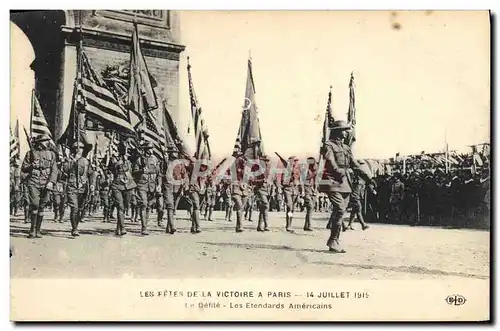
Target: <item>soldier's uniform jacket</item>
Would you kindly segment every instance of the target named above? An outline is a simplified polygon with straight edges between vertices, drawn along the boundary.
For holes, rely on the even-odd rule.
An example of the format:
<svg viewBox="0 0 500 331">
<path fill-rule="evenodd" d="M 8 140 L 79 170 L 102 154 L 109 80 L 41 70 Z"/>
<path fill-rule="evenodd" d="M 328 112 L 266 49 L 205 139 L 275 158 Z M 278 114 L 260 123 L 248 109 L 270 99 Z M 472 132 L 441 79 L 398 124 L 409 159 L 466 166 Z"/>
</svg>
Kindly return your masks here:
<svg viewBox="0 0 500 331">
<path fill-rule="evenodd" d="M 26 180 L 26 185 L 32 185 L 39 188 L 45 188 L 48 182 L 55 183 L 58 171 L 56 161 L 56 156 L 54 152 L 47 150 L 30 150 L 27 154 L 23 162 L 22 169 L 23 173 L 28 173 Z"/>
<path fill-rule="evenodd" d="M 392 203 L 395 203 L 400 201 L 403 199 L 405 188 L 403 183 L 398 179 L 397 179 L 392 183 L 391 187 L 390 200 L 388 200 Z"/>
<path fill-rule="evenodd" d="M 298 188 L 300 188 L 300 192 L 305 194 L 308 195 L 315 195 L 315 191 L 314 189 L 315 185 L 315 181 L 316 171 L 308 167 L 307 172 L 304 179 L 302 185 Z"/>
<path fill-rule="evenodd" d="M 350 180 L 350 174 L 347 169 L 351 168 L 359 172 L 369 179 L 371 177 L 361 169 L 358 163 L 354 159 L 350 148 L 340 140 L 329 140 L 326 144 L 325 158 L 326 162 L 326 170 L 323 178 L 330 179 L 330 184 L 320 184 L 320 192 L 335 192 L 350 193 L 352 192 Z"/>
<path fill-rule="evenodd" d="M 100 178 L 99 184 L 98 186 L 100 191 L 103 192 L 109 192 L 111 185 L 111 184 L 113 181 L 113 177 L 112 173 L 108 170 L 106 170 Z"/>
<path fill-rule="evenodd" d="M 71 159 L 65 162 L 63 166 L 63 171 L 67 177 L 67 186 L 69 190 L 78 190 L 79 193 L 84 193 L 87 188 L 92 185 L 96 186 L 95 185 L 95 178 L 96 174 L 91 168 L 89 160 L 83 157 L 79 157 L 78 159 Z"/>
<path fill-rule="evenodd" d="M 113 189 L 120 190 L 120 191 L 133 189 L 137 187 L 137 186 L 132 176 L 132 165 L 127 156 L 118 156 L 113 159 L 111 163 L 109 168 L 113 175 L 113 181 L 111 187 Z"/>
<path fill-rule="evenodd" d="M 58 162 L 58 172 L 53 190 L 54 194 L 62 194 L 65 190 L 66 185 L 66 181 L 68 177 L 64 171 L 63 169 L 64 163 L 60 162 L 59 164 Z"/>
<path fill-rule="evenodd" d="M 161 178 L 160 174 L 161 170 L 161 166 L 160 162 L 156 156 L 152 155 L 138 158 L 136 164 L 135 162 L 133 171 L 136 176 L 136 180 L 137 188 L 142 190 L 146 190 L 153 193 L 156 189 L 156 187 L 161 185 Z"/>
</svg>

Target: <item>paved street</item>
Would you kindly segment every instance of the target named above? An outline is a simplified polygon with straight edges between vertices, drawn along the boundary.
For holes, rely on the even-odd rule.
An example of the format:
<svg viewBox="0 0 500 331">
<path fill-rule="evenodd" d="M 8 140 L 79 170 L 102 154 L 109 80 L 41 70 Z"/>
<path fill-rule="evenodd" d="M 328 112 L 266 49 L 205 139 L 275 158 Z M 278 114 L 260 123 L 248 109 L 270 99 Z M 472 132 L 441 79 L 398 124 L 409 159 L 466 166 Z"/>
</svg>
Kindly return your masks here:
<svg viewBox="0 0 500 331">
<path fill-rule="evenodd" d="M 202 233 L 195 235 L 189 233 L 190 225 L 185 210 L 178 213 L 177 225 L 179 231 L 174 235 L 168 235 L 156 225 L 153 214 L 150 221 L 150 235 L 146 237 L 139 235 L 140 223 L 126 222 L 128 234 L 121 238 L 114 235 L 115 223 L 102 223 L 102 216 L 95 217 L 80 225 L 81 237 L 71 238 L 69 220 L 61 224 L 52 222 L 53 215 L 49 214 L 43 224 L 43 239 L 26 239 L 30 224 L 24 224 L 21 216 L 11 218 L 11 244 L 13 251 L 11 262 L 11 276 L 26 278 L 119 278 L 123 277 L 154 278 L 222 277 L 233 278 L 261 277 L 274 278 L 339 278 L 362 279 L 452 279 L 462 278 L 485 279 L 489 278 L 489 232 L 470 230 L 374 224 L 367 231 L 362 231 L 359 224 L 355 224 L 356 230 L 342 233 L 342 241 L 347 254 L 332 254 L 327 252 L 326 241 L 329 232 L 325 229 L 327 213 L 314 213 L 314 232 L 302 232 L 304 213 L 296 213 L 294 220 L 294 235 L 284 231 L 284 213 L 270 213 L 270 232 L 262 233 L 255 231 L 256 222 L 244 221 L 244 233 L 234 233 L 235 222 L 226 222 L 222 212 L 214 212 L 215 222 L 201 221 Z"/>
</svg>

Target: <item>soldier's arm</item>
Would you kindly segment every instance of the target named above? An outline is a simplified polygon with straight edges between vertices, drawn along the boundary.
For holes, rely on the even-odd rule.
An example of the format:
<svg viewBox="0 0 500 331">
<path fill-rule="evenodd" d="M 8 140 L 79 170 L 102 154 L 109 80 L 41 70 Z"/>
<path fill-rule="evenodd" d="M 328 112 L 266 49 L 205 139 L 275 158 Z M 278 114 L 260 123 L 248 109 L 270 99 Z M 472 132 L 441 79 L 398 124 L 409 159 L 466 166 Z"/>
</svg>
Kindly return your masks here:
<svg viewBox="0 0 500 331">
<path fill-rule="evenodd" d="M 57 165 L 55 154 L 53 154 L 54 158 L 53 156 L 51 163 L 51 172 L 49 178 L 49 182 L 54 184 L 57 180 L 58 172 L 59 171 Z"/>
<path fill-rule="evenodd" d="M 94 171 L 94 170 L 90 168 L 90 163 L 89 166 L 89 182 L 90 186 L 95 188 L 97 184 L 98 172 L 99 171 Z"/>
<path fill-rule="evenodd" d="M 358 172 L 361 177 L 368 183 L 374 184 L 373 183 L 372 176 L 367 172 L 363 169 L 361 167 L 357 161 L 354 158 L 351 151 L 349 149 L 350 159 L 350 166 L 353 170 Z"/>
<path fill-rule="evenodd" d="M 33 168 L 33 155 L 31 151 L 28 151 L 24 159 L 21 167 L 21 171 L 26 173 L 31 171 Z"/>
</svg>

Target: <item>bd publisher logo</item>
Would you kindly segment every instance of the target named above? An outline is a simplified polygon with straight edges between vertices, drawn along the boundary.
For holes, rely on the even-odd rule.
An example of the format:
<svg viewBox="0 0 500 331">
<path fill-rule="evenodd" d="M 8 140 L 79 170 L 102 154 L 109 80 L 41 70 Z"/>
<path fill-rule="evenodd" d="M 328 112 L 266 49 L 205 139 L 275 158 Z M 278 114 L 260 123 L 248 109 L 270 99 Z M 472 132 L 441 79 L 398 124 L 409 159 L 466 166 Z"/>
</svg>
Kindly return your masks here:
<svg viewBox="0 0 500 331">
<path fill-rule="evenodd" d="M 464 296 L 455 294 L 454 295 L 450 295 L 446 298 L 446 302 L 450 305 L 460 306 L 461 305 L 465 304 L 466 300 Z"/>
</svg>

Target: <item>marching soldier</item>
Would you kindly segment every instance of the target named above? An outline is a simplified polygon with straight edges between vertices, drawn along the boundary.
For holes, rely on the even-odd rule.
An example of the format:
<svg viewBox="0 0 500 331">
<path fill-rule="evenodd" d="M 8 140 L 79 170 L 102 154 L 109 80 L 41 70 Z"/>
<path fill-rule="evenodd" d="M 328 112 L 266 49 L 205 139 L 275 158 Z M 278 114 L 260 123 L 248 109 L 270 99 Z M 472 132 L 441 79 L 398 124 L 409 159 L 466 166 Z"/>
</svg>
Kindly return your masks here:
<svg viewBox="0 0 500 331">
<path fill-rule="evenodd" d="M 106 171 L 104 171 L 100 181 L 99 182 L 99 190 L 101 197 L 101 201 L 103 209 L 103 223 L 109 222 L 111 214 L 110 198 L 111 192 L 110 188 L 113 181 L 113 177 L 112 172 L 107 168 Z"/>
<path fill-rule="evenodd" d="M 209 221 L 213 221 L 212 216 L 212 214 L 215 204 L 216 187 L 213 183 L 212 177 L 207 178 L 207 185 L 205 193 L 206 195 L 206 208 L 204 218 Z"/>
<path fill-rule="evenodd" d="M 191 202 L 191 221 L 192 219 L 191 233 L 196 234 L 201 232 L 200 227 L 200 193 L 202 185 L 204 184 L 201 178 L 193 178 L 194 174 L 193 172 L 196 160 L 193 157 L 188 160 L 189 164 L 187 172 L 190 178 L 189 191 L 189 195 Z M 200 172 L 206 170 L 204 163 L 200 168 Z"/>
<path fill-rule="evenodd" d="M 160 160 L 153 154 L 153 146 L 151 142 L 144 142 L 141 146 L 145 154 L 137 159 L 134 165 L 133 172 L 135 176 L 137 186 L 136 191 L 138 204 L 137 205 L 141 221 L 141 235 L 148 235 L 147 226 L 150 210 L 156 199 L 156 194 L 161 192 Z"/>
<path fill-rule="evenodd" d="M 230 181 L 224 181 L 222 184 L 222 194 L 224 201 L 225 217 L 225 221 L 227 221 L 231 222 L 232 212 L 233 207 L 232 194 L 232 189 Z"/>
<path fill-rule="evenodd" d="M 58 174 L 54 188 L 52 192 L 53 201 L 54 217 L 54 222 L 63 223 L 64 211 L 65 211 L 66 195 L 65 193 L 67 176 L 65 174 L 63 170 L 63 166 L 65 162 L 64 154 L 59 153 L 57 159 Z"/>
<path fill-rule="evenodd" d="M 167 211 L 167 223 L 165 232 L 169 234 L 173 234 L 177 231 L 175 227 L 175 221 L 174 210 L 175 206 L 174 189 L 174 181 L 181 179 L 176 176 L 176 169 L 170 169 L 170 165 L 174 160 L 174 158 L 168 157 L 166 160 L 166 164 L 164 168 L 163 181 L 162 179 L 163 187 L 163 195 L 164 207 Z M 170 154 L 174 156 L 174 153 Z"/>
<path fill-rule="evenodd" d="M 305 222 L 303 230 L 306 231 L 313 231 L 311 227 L 311 222 L 312 212 L 315 205 L 314 201 L 315 193 L 315 186 L 316 182 L 315 178 L 316 174 L 316 162 L 313 156 L 307 159 L 306 169 L 306 173 L 304 177 L 303 185 L 300 186 L 301 196 L 303 196 L 305 210 L 306 208 Z"/>
<path fill-rule="evenodd" d="M 358 170 L 363 177 L 365 177 L 368 182 L 372 183 L 372 178 L 360 168 L 358 163 L 355 160 L 349 147 L 344 142 L 347 136 L 347 132 L 351 126 L 344 121 L 334 121 L 331 130 L 330 138 L 323 151 L 326 162 L 326 176 L 329 183 L 321 183 L 320 190 L 328 194 L 328 197 L 332 204 L 332 220 L 330 237 L 327 242 L 330 251 L 336 253 L 345 253 L 346 251 L 340 247 L 339 241 L 343 223 L 342 219 L 347 207 L 351 190 L 351 181 L 349 172 L 349 168 Z"/>
<path fill-rule="evenodd" d="M 236 181 L 232 183 L 231 188 L 232 195 L 232 199 L 234 203 L 234 208 L 236 212 L 237 220 L 235 229 L 237 233 L 243 232 L 243 229 L 241 227 L 241 223 L 243 216 L 243 207 L 245 206 L 248 194 L 248 185 L 244 179 L 245 159 L 241 157 L 239 157 L 235 160 L 237 169 Z"/>
<path fill-rule="evenodd" d="M 362 211 L 362 204 L 363 198 L 365 194 L 366 184 L 363 178 L 359 174 L 355 173 L 353 177 L 352 192 L 350 197 L 349 206 L 351 207 L 351 211 L 348 225 L 343 229 L 355 230 L 352 226 L 354 219 L 357 218 L 361 225 L 364 231 L 370 227 L 365 223 Z M 359 159 L 358 163 L 363 165 L 364 161 L 360 160 Z"/>
<path fill-rule="evenodd" d="M 82 156 L 84 144 L 80 142 L 77 142 L 72 147 L 72 157 L 63 166 L 63 171 L 67 177 L 67 199 L 70 209 L 71 235 L 75 237 L 79 235 L 78 226 L 83 216 L 83 210 L 86 197 L 94 192 L 95 184 L 95 172 L 92 171 L 89 160 Z"/>
<path fill-rule="evenodd" d="M 246 203 L 244 209 L 245 211 L 244 215 L 244 219 L 250 221 L 248 222 L 252 222 L 252 214 L 254 202 L 254 198 L 255 196 L 254 194 L 252 185 L 249 183 L 247 183 L 248 189 L 248 194 Z"/>
<path fill-rule="evenodd" d="M 53 189 L 57 174 L 57 170 L 56 157 L 53 151 L 48 150 L 47 143 L 50 138 L 43 136 L 37 136 L 32 141 L 33 150 L 30 150 L 24 160 L 21 170 L 28 175 L 26 179 L 26 183 L 27 195 L 29 203 L 29 213 L 31 225 L 28 238 L 41 238 L 41 225 L 43 221 L 44 213 L 44 208 L 47 202 L 49 190 Z"/>
<path fill-rule="evenodd" d="M 257 229 L 260 232 L 265 231 L 269 231 L 268 226 L 269 195 L 270 191 L 270 184 L 268 183 L 269 167 L 269 158 L 267 155 L 262 155 L 261 160 L 265 162 L 266 169 L 263 174 L 259 175 L 254 181 L 254 190 L 258 208 L 259 208 L 259 219 Z M 261 227 L 264 226 L 264 228 Z"/>
<path fill-rule="evenodd" d="M 291 165 L 291 171 L 290 178 L 286 182 L 283 178 L 282 182 L 283 194 L 285 199 L 286 225 L 286 231 L 292 233 L 293 233 L 292 226 L 293 215 L 297 201 L 298 195 L 298 187 L 300 184 L 300 175 L 298 167 L 298 161 L 299 161 L 297 157 L 291 156 L 286 163 L 285 161 L 285 166 Z"/>
<path fill-rule="evenodd" d="M 127 156 L 127 149 L 126 144 L 122 143 L 118 145 L 119 155 L 112 160 L 110 167 L 110 169 L 113 175 L 113 181 L 111 187 L 113 204 L 115 204 L 117 211 L 117 227 L 115 232 L 117 236 L 122 236 L 127 233 L 124 227 L 124 215 L 125 209 L 129 204 L 133 191 L 137 186 L 132 176 L 132 165 Z"/>
<path fill-rule="evenodd" d="M 10 207 L 11 215 L 16 216 L 19 205 L 21 201 L 21 194 L 20 190 L 21 182 L 21 177 L 19 164 L 17 163 L 16 159 L 11 159 L 10 164 Z"/>
</svg>

